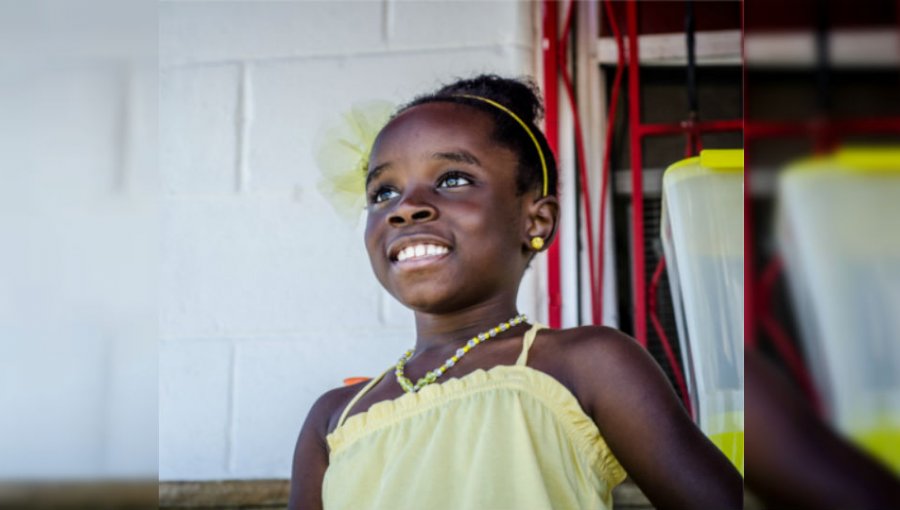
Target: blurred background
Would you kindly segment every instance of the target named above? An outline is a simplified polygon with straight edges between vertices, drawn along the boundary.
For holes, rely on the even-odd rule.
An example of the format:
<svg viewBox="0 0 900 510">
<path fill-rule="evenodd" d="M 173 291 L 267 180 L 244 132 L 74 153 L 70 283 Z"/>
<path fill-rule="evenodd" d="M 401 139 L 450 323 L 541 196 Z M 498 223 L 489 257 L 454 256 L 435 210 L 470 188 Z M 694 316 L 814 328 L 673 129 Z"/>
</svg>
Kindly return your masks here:
<svg viewBox="0 0 900 510">
<path fill-rule="evenodd" d="M 762 0 L 745 5 L 745 134 L 747 177 L 745 192 L 746 369 L 747 485 L 772 508 L 890 508 L 900 499 L 900 323 L 896 322 L 900 291 L 900 238 L 896 220 L 900 195 L 900 8 L 896 2 L 801 1 L 787 5 Z"/>
<path fill-rule="evenodd" d="M 154 497 L 157 468 L 157 290 L 159 279 L 159 216 L 156 121 L 157 113 L 156 5 L 150 2 L 4 2 L 0 8 L 0 29 L 4 45 L 0 62 L 0 150 L 5 157 L 0 188 L 0 332 L 0 506 L 12 507 L 25 501 L 114 500 L 144 505 Z M 99 480 L 115 480 L 114 488 L 99 488 Z"/>
<path fill-rule="evenodd" d="M 560 163 L 561 229 L 558 239 L 527 273 L 520 292 L 520 310 L 553 328 L 602 323 L 626 331 L 653 355 L 698 425 L 747 476 L 747 508 L 882 508 L 898 494 L 900 403 L 898 180 L 900 128 L 900 9 L 892 0 L 716 1 L 539 1 L 296 1 L 36 2 L 3 4 L 0 24 L 7 46 L 0 74 L 3 165 L 0 290 L 0 503 L 230 508 L 284 508 L 295 437 L 314 399 L 350 377 L 370 377 L 390 365 L 414 340 L 412 315 L 383 291 L 372 274 L 362 241 L 363 216 L 343 218 L 321 191 L 316 147 L 326 127 L 357 104 L 379 99 L 398 105 L 458 78 L 483 73 L 532 78 L 546 98 L 544 129 Z M 653 508 L 629 481 L 615 491 L 616 508 Z"/>
</svg>

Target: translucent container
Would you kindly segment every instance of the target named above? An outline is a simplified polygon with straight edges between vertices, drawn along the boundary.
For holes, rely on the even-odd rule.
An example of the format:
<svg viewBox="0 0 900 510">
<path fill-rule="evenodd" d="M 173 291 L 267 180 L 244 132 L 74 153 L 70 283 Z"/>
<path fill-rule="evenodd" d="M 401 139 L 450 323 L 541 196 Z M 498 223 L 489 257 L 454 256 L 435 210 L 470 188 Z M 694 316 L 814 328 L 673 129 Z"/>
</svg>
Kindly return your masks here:
<svg viewBox="0 0 900 510">
<path fill-rule="evenodd" d="M 680 161 L 667 168 L 663 178 L 661 234 L 673 298 L 688 391 L 698 426 L 731 460 L 743 474 L 744 461 L 743 368 L 743 150 L 704 150 L 699 156 Z"/>
<path fill-rule="evenodd" d="M 794 165 L 781 174 L 778 184 L 779 211 L 777 217 L 778 236 L 808 364 L 829 419 L 838 430 L 900 474 L 900 147 L 872 149 L 844 149 L 830 156 L 811 159 Z"/>
</svg>

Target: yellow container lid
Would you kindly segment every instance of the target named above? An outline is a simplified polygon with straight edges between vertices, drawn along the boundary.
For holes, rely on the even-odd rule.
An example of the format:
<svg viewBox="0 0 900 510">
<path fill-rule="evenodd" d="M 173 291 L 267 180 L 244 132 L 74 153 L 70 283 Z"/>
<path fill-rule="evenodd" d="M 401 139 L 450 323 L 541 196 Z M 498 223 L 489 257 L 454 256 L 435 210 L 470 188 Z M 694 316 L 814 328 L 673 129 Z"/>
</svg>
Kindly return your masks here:
<svg viewBox="0 0 900 510">
<path fill-rule="evenodd" d="M 700 156 L 700 164 L 705 167 L 715 170 L 722 171 L 728 171 L 743 170 L 744 166 L 744 153 L 743 149 L 710 149 L 701 151 Z"/>
<path fill-rule="evenodd" d="M 818 176 L 819 172 L 827 170 L 836 173 L 900 174 L 900 146 L 848 146 L 840 148 L 831 154 L 814 155 L 799 159 L 787 166 L 785 176 L 803 175 Z"/>
<path fill-rule="evenodd" d="M 844 168 L 866 171 L 900 173 L 900 146 L 850 146 L 839 149 L 835 154 L 835 161 Z"/>
<path fill-rule="evenodd" d="M 667 167 L 667 171 L 695 165 L 699 165 L 712 170 L 727 171 L 742 170 L 744 167 L 744 153 L 743 149 L 709 149 L 707 150 L 702 150 L 699 156 L 692 157 L 681 160 Z"/>
<path fill-rule="evenodd" d="M 694 177 L 705 175 L 711 175 L 715 172 L 742 172 L 744 167 L 743 154 L 743 149 L 708 149 L 701 151 L 700 155 L 681 160 L 668 166 L 664 174 L 664 181 L 673 184 Z"/>
</svg>

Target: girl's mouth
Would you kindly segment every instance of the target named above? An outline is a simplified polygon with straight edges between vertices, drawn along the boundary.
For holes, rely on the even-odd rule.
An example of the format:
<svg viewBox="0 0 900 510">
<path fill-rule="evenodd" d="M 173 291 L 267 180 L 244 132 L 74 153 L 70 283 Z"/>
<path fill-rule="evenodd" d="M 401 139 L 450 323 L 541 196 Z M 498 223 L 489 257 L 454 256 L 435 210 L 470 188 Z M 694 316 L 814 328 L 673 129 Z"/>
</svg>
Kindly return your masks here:
<svg viewBox="0 0 900 510">
<path fill-rule="evenodd" d="M 406 246 L 398 252 L 393 261 L 395 265 L 401 268 L 408 269 L 417 268 L 430 265 L 442 259 L 448 255 L 450 251 L 448 247 L 436 244 L 425 242 L 421 242 Z"/>
</svg>

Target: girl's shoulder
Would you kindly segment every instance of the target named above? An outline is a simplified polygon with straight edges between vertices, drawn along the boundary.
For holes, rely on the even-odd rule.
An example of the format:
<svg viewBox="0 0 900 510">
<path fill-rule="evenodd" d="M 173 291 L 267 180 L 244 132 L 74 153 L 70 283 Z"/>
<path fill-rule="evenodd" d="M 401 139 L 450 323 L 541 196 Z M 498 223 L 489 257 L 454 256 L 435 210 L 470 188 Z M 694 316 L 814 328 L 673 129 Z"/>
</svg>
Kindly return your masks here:
<svg viewBox="0 0 900 510">
<path fill-rule="evenodd" d="M 541 330 L 529 355 L 529 365 L 546 372 L 568 387 L 589 414 L 595 414 L 595 407 L 618 408 L 619 404 L 641 397 L 641 393 L 649 388 L 640 382 L 650 375 L 657 377 L 662 370 L 645 349 L 631 337 L 616 329 L 603 326 L 583 326 L 574 328 Z"/>
<path fill-rule="evenodd" d="M 337 387 L 327 391 L 320 396 L 313 405 L 309 413 L 309 419 L 318 424 L 317 430 L 323 440 L 329 433 L 335 429 L 340 416 L 344 409 L 358 392 L 368 383 L 368 379 L 354 384 Z"/>
<path fill-rule="evenodd" d="M 631 337 L 612 327 L 591 325 L 559 329 L 548 328 L 540 330 L 539 335 L 544 336 L 552 337 L 554 342 L 558 342 L 565 345 L 566 348 L 577 347 L 588 347 L 607 346 L 612 343 L 620 342 L 625 340 L 634 341 Z"/>
<path fill-rule="evenodd" d="M 535 360 L 550 358 L 558 360 L 572 371 L 579 372 L 587 365 L 596 368 L 600 365 L 628 363 L 641 348 L 633 338 L 614 328 L 603 326 L 582 326 L 565 329 L 544 329 L 537 336 L 545 339 L 535 341 L 532 349 Z"/>
</svg>

